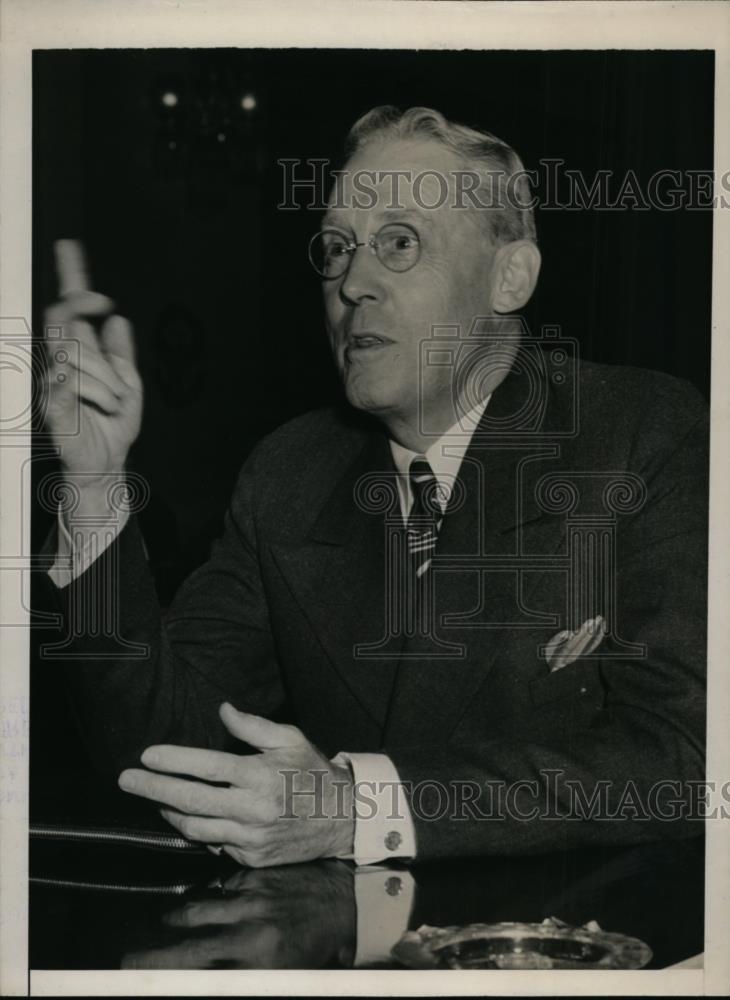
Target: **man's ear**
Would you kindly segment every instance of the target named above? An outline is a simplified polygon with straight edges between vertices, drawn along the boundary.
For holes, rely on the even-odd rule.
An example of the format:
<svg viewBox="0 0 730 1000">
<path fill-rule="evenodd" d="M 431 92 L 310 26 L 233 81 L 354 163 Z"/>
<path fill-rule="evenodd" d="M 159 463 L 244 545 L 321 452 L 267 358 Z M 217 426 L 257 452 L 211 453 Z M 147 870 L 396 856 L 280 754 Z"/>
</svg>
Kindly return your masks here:
<svg viewBox="0 0 730 1000">
<path fill-rule="evenodd" d="M 519 310 L 528 302 L 536 286 L 541 264 L 540 251 L 534 243 L 528 240 L 510 242 L 498 250 L 494 268 L 495 280 L 492 301 L 492 306 L 496 313 L 509 313 Z"/>
</svg>

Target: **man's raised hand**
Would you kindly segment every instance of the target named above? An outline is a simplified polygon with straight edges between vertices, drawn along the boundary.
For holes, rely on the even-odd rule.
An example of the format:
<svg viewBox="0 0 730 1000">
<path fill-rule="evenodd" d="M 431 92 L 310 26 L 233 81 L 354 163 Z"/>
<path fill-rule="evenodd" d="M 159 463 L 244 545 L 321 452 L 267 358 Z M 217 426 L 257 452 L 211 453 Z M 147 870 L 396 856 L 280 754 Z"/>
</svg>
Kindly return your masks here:
<svg viewBox="0 0 730 1000">
<path fill-rule="evenodd" d="M 46 422 L 58 448 L 66 479 L 77 484 L 83 497 L 98 491 L 100 497 L 110 480 L 122 474 L 129 449 L 139 433 L 142 410 L 142 383 L 134 362 L 134 340 L 131 326 L 127 320 L 113 312 L 113 303 L 108 297 L 90 290 L 83 250 L 76 240 L 58 240 L 55 247 L 60 299 L 45 311 L 44 332 L 48 357 Z M 101 324 L 98 335 L 91 320 Z"/>
</svg>

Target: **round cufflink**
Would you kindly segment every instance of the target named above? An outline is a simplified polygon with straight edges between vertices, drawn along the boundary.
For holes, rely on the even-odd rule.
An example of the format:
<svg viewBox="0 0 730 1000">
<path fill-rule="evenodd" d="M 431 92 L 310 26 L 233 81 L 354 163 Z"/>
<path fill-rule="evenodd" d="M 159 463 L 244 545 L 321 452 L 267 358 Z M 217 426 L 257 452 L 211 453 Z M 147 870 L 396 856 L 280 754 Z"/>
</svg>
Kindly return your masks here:
<svg viewBox="0 0 730 1000">
<path fill-rule="evenodd" d="M 394 851 L 402 844 L 402 835 L 397 831 L 390 831 L 384 839 L 385 848 L 390 851 Z"/>
<path fill-rule="evenodd" d="M 391 896 L 397 896 L 402 892 L 403 886 L 401 878 L 394 876 L 390 876 L 385 883 L 385 889 L 387 894 Z"/>
</svg>

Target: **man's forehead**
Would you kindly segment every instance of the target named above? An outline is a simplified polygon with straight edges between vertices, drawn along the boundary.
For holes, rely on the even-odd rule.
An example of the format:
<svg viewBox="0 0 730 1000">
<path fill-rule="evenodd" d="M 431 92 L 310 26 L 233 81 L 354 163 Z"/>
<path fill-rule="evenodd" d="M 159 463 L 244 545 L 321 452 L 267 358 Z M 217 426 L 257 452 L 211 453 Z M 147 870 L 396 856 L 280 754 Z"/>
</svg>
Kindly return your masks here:
<svg viewBox="0 0 730 1000">
<path fill-rule="evenodd" d="M 411 169 L 421 171 L 430 169 L 447 170 L 456 166 L 460 162 L 455 153 L 435 137 L 427 136 L 416 136 L 409 138 L 380 138 L 376 136 L 367 142 L 350 157 L 345 166 L 345 170 L 374 169 L 382 171 Z"/>
<path fill-rule="evenodd" d="M 407 140 L 373 140 L 355 153 L 338 174 L 328 197 L 326 223 L 344 222 L 349 214 L 382 216 L 384 221 L 394 220 L 432 222 L 434 213 L 448 207 L 457 182 L 457 176 L 464 169 L 460 160 L 451 150 L 432 138 L 426 137 Z"/>
</svg>

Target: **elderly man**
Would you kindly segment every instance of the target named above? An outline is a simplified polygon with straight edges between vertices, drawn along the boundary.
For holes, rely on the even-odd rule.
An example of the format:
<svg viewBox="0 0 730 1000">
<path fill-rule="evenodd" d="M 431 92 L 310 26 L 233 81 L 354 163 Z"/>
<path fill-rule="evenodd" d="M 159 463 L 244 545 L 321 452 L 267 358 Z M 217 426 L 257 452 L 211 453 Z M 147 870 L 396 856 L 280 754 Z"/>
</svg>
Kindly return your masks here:
<svg viewBox="0 0 730 1000">
<path fill-rule="evenodd" d="M 317 411 L 292 421 L 261 442 L 243 468 L 212 558 L 183 585 L 163 624 L 137 523 L 116 509 L 126 456 L 140 428 L 142 393 L 129 326 L 102 296 L 87 289 L 78 247 L 59 245 L 61 297 L 45 322 L 81 347 L 64 372 L 51 363 L 48 416 L 75 505 L 59 527 L 59 557 L 51 573 L 69 620 L 69 682 L 95 757 L 118 772 L 122 789 L 153 801 L 176 829 L 252 867 L 328 857 L 354 857 L 359 863 L 476 854 L 517 854 L 599 843 L 626 843 L 694 833 L 691 789 L 703 780 L 707 418 L 701 397 L 685 383 L 657 373 L 577 363 L 563 345 L 540 351 L 515 318 L 535 288 L 541 261 L 521 163 L 507 144 L 423 109 L 376 108 L 357 123 L 310 258 L 322 280 L 327 330 L 350 409 Z M 66 434 L 80 413 L 80 434 Z M 88 320 L 103 321 L 98 339 Z"/>
</svg>

